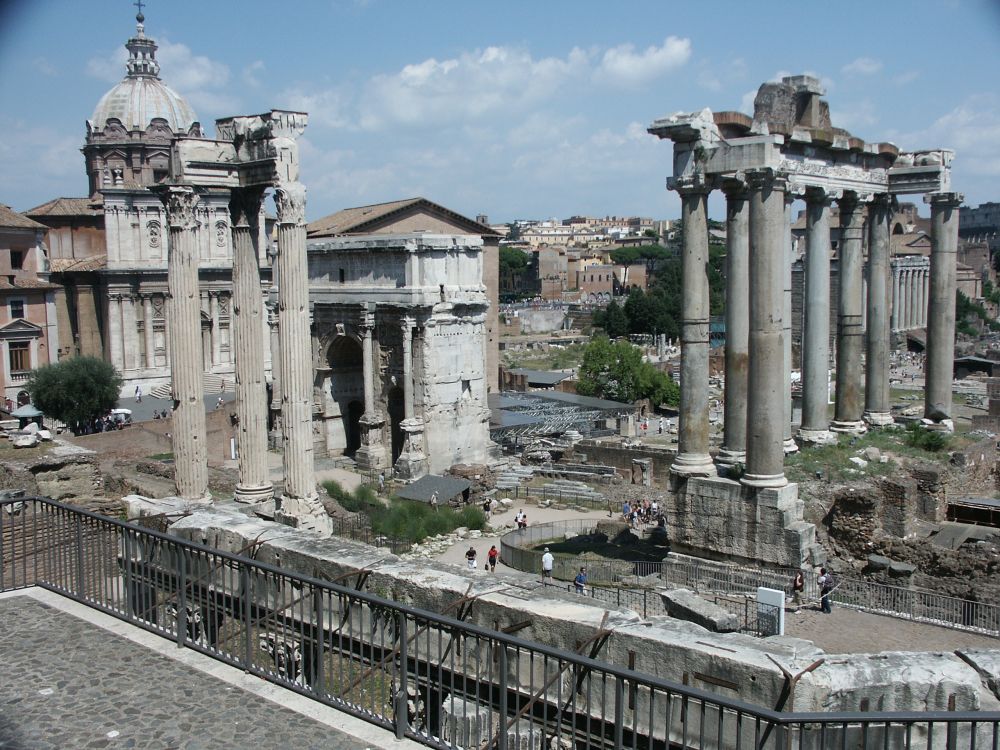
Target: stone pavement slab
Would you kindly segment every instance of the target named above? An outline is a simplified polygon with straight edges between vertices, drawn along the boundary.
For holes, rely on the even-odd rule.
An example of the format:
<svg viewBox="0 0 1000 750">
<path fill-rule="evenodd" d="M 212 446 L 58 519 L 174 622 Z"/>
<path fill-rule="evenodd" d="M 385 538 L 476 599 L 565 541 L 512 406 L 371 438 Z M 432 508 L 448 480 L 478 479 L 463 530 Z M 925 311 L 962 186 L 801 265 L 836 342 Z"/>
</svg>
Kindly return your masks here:
<svg viewBox="0 0 1000 750">
<path fill-rule="evenodd" d="M 307 698 L 269 684 L 201 655 L 49 592 L 33 590 L 0 596 L 0 652 L 3 662 L 0 684 L 0 748 L 7 750 L 86 748 L 181 748 L 192 750 L 252 748 L 258 750 L 284 748 L 333 750 L 377 747 L 416 748 L 416 742 L 396 741 L 391 734 Z M 125 637 L 124 628 L 140 634 L 137 638 Z M 134 641 L 153 638 L 152 648 Z M 348 727 L 361 737 L 348 735 L 339 728 Z M 209 668 L 193 666 L 199 659 L 209 663 Z M 102 627 L 87 620 L 111 620 Z M 223 671 L 235 673 L 238 677 L 220 678 Z M 61 610 L 78 610 L 86 619 Z M 251 683 L 250 691 L 238 682 Z"/>
</svg>

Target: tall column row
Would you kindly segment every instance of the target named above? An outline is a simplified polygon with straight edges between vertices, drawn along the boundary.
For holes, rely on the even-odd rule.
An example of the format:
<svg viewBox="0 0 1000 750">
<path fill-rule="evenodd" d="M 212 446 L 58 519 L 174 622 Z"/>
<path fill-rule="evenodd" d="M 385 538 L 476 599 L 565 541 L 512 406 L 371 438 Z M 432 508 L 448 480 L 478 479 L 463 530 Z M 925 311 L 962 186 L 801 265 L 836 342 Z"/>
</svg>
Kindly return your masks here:
<svg viewBox="0 0 1000 750">
<path fill-rule="evenodd" d="M 931 207 L 932 240 L 925 368 L 925 404 L 924 417 L 938 423 L 950 420 L 952 412 L 952 383 L 955 329 L 955 301 L 957 281 L 957 257 L 959 209 L 964 196 L 957 193 L 937 193 L 926 197 Z"/>
</svg>

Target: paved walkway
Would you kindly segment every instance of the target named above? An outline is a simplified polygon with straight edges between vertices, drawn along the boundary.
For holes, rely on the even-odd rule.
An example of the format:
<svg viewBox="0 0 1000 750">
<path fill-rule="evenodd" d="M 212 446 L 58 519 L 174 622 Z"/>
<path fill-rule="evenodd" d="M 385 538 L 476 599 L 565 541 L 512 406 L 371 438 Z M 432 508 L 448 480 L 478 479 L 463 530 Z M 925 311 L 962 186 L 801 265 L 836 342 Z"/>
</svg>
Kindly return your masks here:
<svg viewBox="0 0 1000 750">
<path fill-rule="evenodd" d="M 29 750 L 101 748 L 132 748 L 205 750 L 219 748 L 356 750 L 377 747 L 411 750 L 420 746 L 410 741 L 397 742 L 391 734 L 297 694 L 276 687 L 216 661 L 49 592 L 34 589 L 0 596 L 0 652 L 3 656 L 3 676 L 0 680 L 0 749 Z"/>
</svg>

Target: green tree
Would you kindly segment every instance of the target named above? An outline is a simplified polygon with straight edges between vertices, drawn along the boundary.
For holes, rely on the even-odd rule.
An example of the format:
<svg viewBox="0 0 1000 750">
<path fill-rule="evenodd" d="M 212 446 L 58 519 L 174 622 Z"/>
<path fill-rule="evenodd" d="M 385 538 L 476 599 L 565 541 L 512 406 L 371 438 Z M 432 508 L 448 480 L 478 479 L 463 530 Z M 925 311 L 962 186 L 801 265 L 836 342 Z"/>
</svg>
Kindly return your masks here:
<svg viewBox="0 0 1000 750">
<path fill-rule="evenodd" d="M 679 389 L 668 376 L 643 360 L 639 349 L 626 341 L 612 342 L 604 336 L 599 336 L 588 345 L 578 372 L 577 392 L 582 395 L 598 397 L 630 404 L 642 398 L 649 398 L 655 406 L 665 403 L 675 405 L 679 402 Z"/>
<path fill-rule="evenodd" d="M 72 427 L 87 422 L 107 413 L 116 406 L 123 383 L 122 377 L 110 363 L 94 357 L 74 357 L 57 363 L 43 366 L 33 371 L 27 381 L 26 388 L 34 405 L 47 416 L 61 421 Z"/>
<path fill-rule="evenodd" d="M 629 331 L 629 319 L 625 312 L 616 300 L 612 300 L 605 310 L 601 319 L 603 327 L 608 337 L 615 338 L 626 335 Z"/>
<path fill-rule="evenodd" d="M 501 247 L 499 251 L 499 261 L 501 273 L 520 274 L 527 268 L 529 261 L 528 255 L 522 251 L 515 248 L 507 247 Z"/>
</svg>

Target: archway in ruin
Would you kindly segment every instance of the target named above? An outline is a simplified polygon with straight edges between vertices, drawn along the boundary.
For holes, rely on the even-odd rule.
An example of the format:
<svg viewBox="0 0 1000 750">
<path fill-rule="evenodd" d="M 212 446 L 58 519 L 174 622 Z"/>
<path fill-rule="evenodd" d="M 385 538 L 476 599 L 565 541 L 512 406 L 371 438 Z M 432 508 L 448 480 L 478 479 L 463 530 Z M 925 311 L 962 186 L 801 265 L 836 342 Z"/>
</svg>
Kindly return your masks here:
<svg viewBox="0 0 1000 750">
<path fill-rule="evenodd" d="M 405 416 L 404 393 L 400 387 L 396 386 L 389 390 L 387 401 L 387 409 L 390 421 L 392 461 L 393 465 L 401 454 L 404 446 L 405 436 L 401 427 L 401 423 Z"/>
<path fill-rule="evenodd" d="M 328 423 L 328 448 L 333 452 L 352 457 L 361 445 L 361 432 L 359 422 L 364 410 L 364 387 L 362 346 L 354 339 L 347 336 L 337 336 L 329 347 L 327 354 L 327 363 L 330 369 L 329 392 L 334 405 L 331 411 L 334 418 Z"/>
</svg>

